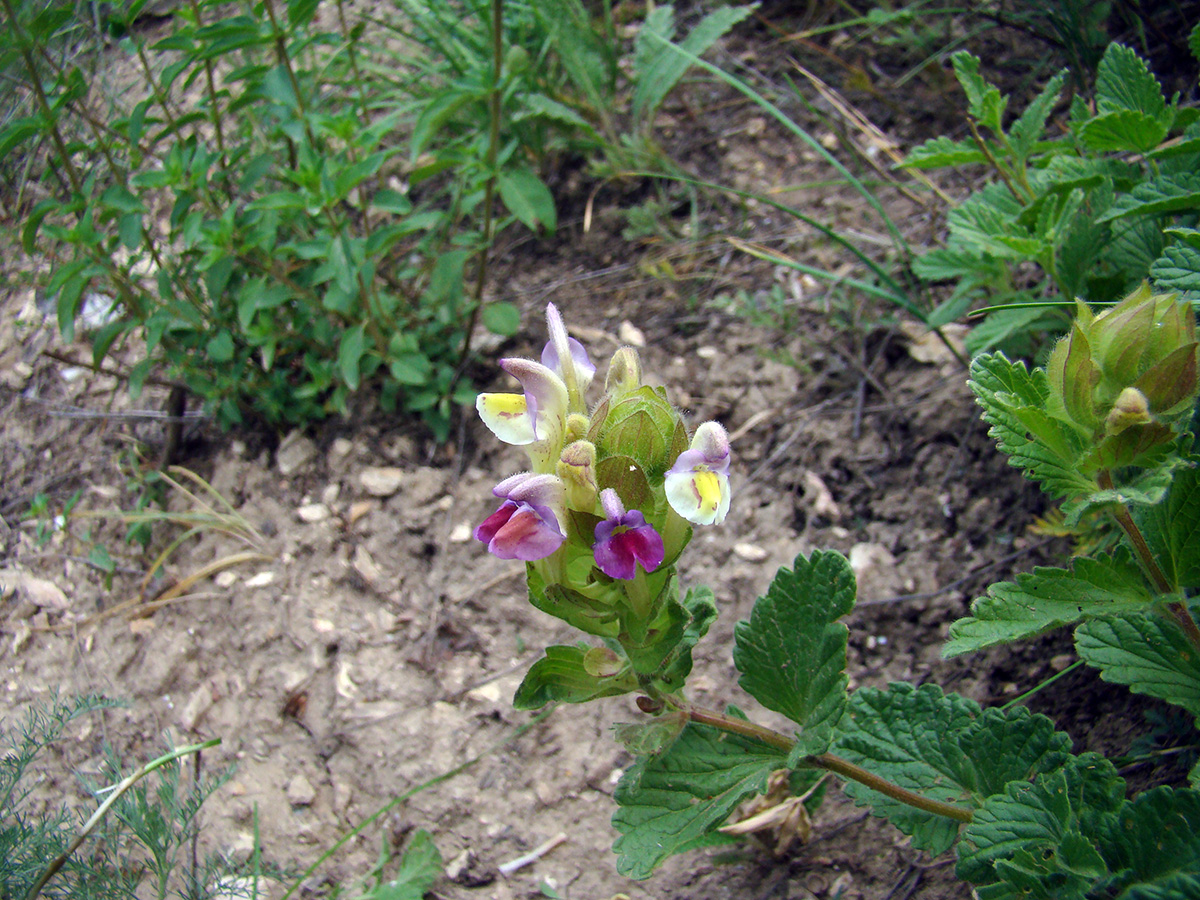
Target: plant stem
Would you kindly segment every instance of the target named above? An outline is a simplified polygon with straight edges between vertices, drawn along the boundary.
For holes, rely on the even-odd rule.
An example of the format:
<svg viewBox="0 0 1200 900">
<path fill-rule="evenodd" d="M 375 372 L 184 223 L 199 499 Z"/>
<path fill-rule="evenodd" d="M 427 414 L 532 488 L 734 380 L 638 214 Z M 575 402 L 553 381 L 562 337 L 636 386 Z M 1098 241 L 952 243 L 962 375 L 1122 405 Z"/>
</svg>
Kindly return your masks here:
<svg viewBox="0 0 1200 900">
<path fill-rule="evenodd" d="M 1166 596 L 1177 592 L 1158 563 L 1144 536 L 1124 503 L 1118 503 L 1111 510 L 1112 515 L 1125 534 L 1143 570 L 1157 591 Z M 1195 647 L 1200 648 L 1200 628 L 1184 603 L 1176 601 L 1166 604 L 1168 611 Z M 1110 470 L 1105 469 L 1098 472 L 1098 484 L 1104 490 L 1116 490 Z"/>
<path fill-rule="evenodd" d="M 895 800 L 918 809 L 964 823 L 972 822 L 974 812 L 963 807 L 931 799 L 907 790 L 872 773 L 855 764 L 834 755 L 826 753 L 802 758 L 803 764 L 829 771 L 848 779 L 856 781 Z M 785 752 L 790 752 L 796 743 L 783 734 L 754 723 L 715 711 L 684 704 L 680 706 L 690 720 L 755 740 Z"/>
<path fill-rule="evenodd" d="M 503 0 L 492 0 L 491 11 L 493 70 L 493 82 L 488 101 L 489 111 L 489 140 L 484 164 L 488 173 L 483 202 L 483 240 L 473 293 L 474 303 L 467 326 L 459 361 L 453 381 L 447 391 L 447 397 L 453 391 L 469 357 L 473 333 L 477 323 L 483 303 L 483 293 L 491 245 L 493 237 L 495 194 L 497 178 L 495 170 L 499 151 L 503 64 Z"/>
<path fill-rule="evenodd" d="M 35 900 L 49 880 L 60 870 L 74 852 L 101 821 L 115 802 L 140 780 L 158 768 L 184 756 L 217 746 L 221 743 L 221 739 L 217 738 L 198 744 L 190 745 L 170 752 L 146 764 L 113 787 L 110 795 L 91 816 L 68 848 L 54 860 L 50 864 L 27 894 L 25 900 Z"/>
</svg>

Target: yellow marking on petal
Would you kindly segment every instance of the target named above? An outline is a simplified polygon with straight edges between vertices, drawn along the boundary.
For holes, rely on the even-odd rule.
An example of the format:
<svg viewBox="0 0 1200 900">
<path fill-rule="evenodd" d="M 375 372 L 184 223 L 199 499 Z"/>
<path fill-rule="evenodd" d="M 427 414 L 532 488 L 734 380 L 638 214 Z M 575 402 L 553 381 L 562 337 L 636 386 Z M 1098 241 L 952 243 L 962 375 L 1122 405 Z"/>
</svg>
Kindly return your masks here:
<svg viewBox="0 0 1200 900">
<path fill-rule="evenodd" d="M 528 413 L 528 407 L 524 395 L 508 393 L 485 393 L 478 396 L 476 405 L 481 418 L 489 429 L 503 442 L 519 446 L 531 443 L 536 439 L 531 418 Z"/>
<path fill-rule="evenodd" d="M 714 512 L 718 507 L 721 500 L 721 483 L 718 475 L 710 471 L 701 470 L 695 472 L 692 477 L 695 491 L 703 508 Z"/>
</svg>

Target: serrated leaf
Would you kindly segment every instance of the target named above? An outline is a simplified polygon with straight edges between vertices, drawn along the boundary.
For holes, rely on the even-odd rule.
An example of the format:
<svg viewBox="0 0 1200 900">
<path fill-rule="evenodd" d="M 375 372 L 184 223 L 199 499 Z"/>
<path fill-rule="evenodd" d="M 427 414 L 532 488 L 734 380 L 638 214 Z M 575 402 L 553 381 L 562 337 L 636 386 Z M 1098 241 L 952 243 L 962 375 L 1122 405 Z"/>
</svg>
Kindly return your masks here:
<svg viewBox="0 0 1200 900">
<path fill-rule="evenodd" d="M 1003 259 L 1036 259 L 1046 248 L 1043 241 L 1032 235 L 1017 222 L 1018 218 L 1025 209 L 1003 183 L 993 183 L 988 185 L 951 211 L 946 220 L 952 237 L 975 249 Z"/>
<path fill-rule="evenodd" d="M 986 82 L 979 74 L 980 60 L 966 51 L 958 51 L 951 58 L 955 74 L 967 97 L 971 116 L 997 134 L 1001 133 L 1003 114 L 1007 104 L 1007 98 L 1003 97 L 998 88 Z"/>
<path fill-rule="evenodd" d="M 1131 49 L 1120 44 L 1114 43 L 1109 45 L 1097 68 L 1096 93 L 1098 109 L 1102 112 L 1121 110 L 1132 110 L 1157 118 L 1167 115 L 1166 105 L 1160 85 L 1143 60 Z"/>
<path fill-rule="evenodd" d="M 647 124 L 665 98 L 692 65 L 691 61 L 677 50 L 662 33 L 661 21 L 657 32 L 649 34 L 644 44 L 639 37 L 635 67 L 635 84 L 632 102 L 632 113 L 635 121 Z M 751 7 L 720 7 L 704 17 L 679 44 L 678 48 L 694 56 L 702 56 L 719 38 L 751 12 Z M 666 15 L 668 24 L 671 14 L 669 7 L 663 7 L 669 10 Z"/>
<path fill-rule="evenodd" d="M 1153 506 L 1137 508 L 1132 511 L 1136 522 L 1169 582 L 1178 590 L 1200 588 L 1200 461 L 1190 456 L 1185 466 L 1177 470 L 1164 501 Z"/>
<path fill-rule="evenodd" d="M 552 701 L 580 703 L 599 698 L 624 694 L 638 689 L 638 682 L 630 672 L 600 678 L 589 673 L 584 664 L 587 648 L 581 645 L 546 647 L 544 656 L 535 662 L 526 674 L 514 697 L 513 706 L 518 709 L 537 709 Z"/>
<path fill-rule="evenodd" d="M 1049 390 L 1046 374 L 1042 369 L 1028 370 L 1022 362 L 1010 362 L 1001 352 L 977 357 L 972 363 L 969 384 L 983 410 L 983 417 L 990 425 L 989 433 L 1008 457 L 1009 464 L 1024 469 L 1027 476 L 1040 482 L 1045 490 L 1053 496 L 1073 496 L 1095 491 L 1096 482 L 1079 473 L 1074 463 L 1083 446 L 1071 427 L 1043 413 Z"/>
<path fill-rule="evenodd" d="M 1152 696 L 1181 707 L 1200 719 L 1200 651 L 1189 640 L 1181 628 L 1167 618 L 1165 611 L 1161 614 L 1130 614 L 1085 622 L 1076 630 L 1075 642 L 1080 658 L 1100 670 L 1104 681 L 1127 685 L 1133 692 Z"/>
<path fill-rule="evenodd" d="M 1120 196 L 1109 210 L 1099 217 L 1100 222 L 1131 216 L 1153 215 L 1200 210 L 1200 174 L 1188 174 L 1166 175 L 1150 179 L 1136 186 L 1127 194 Z"/>
<path fill-rule="evenodd" d="M 815 551 L 808 559 L 797 555 L 793 570 L 779 569 L 766 594 L 756 602 L 749 621 L 739 623 L 735 630 L 734 662 L 741 674 L 739 685 L 766 707 L 783 714 L 801 727 L 798 739 L 801 754 L 823 753 L 846 702 L 846 648 L 848 628 L 837 620 L 852 609 L 855 599 L 855 578 L 847 560 L 834 551 Z"/>
<path fill-rule="evenodd" d="M 1106 856 L 1110 858 L 1113 870 L 1120 873 L 1110 889 L 1126 888 L 1120 897 L 1126 900 L 1135 898 L 1198 896 L 1194 893 L 1163 893 L 1166 889 L 1191 882 L 1200 888 L 1200 792 L 1190 789 L 1176 789 L 1164 786 L 1145 791 L 1120 811 L 1117 821 L 1109 831 Z"/>
<path fill-rule="evenodd" d="M 982 164 L 987 162 L 987 156 L 971 141 L 956 141 L 946 136 L 940 136 L 928 140 L 911 150 L 902 164 L 905 168 L 929 169 L 944 167 L 955 167 L 974 164 Z"/>
<path fill-rule="evenodd" d="M 1075 559 L 1071 570 L 1045 567 L 1017 576 L 1016 582 L 993 583 L 986 594 L 972 603 L 972 616 L 958 620 L 950 626 L 949 640 L 943 649 L 943 656 L 948 657 L 1026 638 L 1092 617 L 1138 611 L 1153 603 L 1158 597 L 1147 584 L 1140 570 L 1127 554 Z"/>
<path fill-rule="evenodd" d="M 1057 102 L 1067 75 L 1067 70 L 1062 70 L 1054 76 L 1014 123 L 1010 127 L 1008 135 L 1014 153 L 1019 160 L 1027 159 L 1044 131 L 1047 118 Z"/>
<path fill-rule="evenodd" d="M 1135 110 L 1122 109 L 1101 114 L 1084 124 L 1079 132 L 1080 140 L 1089 150 L 1098 151 L 1146 153 L 1158 147 L 1169 133 L 1169 125 L 1159 119 Z"/>
<path fill-rule="evenodd" d="M 619 855 L 618 870 L 627 877 L 644 880 L 669 856 L 698 846 L 722 824 L 745 797 L 764 791 L 769 774 L 783 766 L 787 755 L 755 741 L 709 727 L 689 723 L 675 743 L 664 753 L 640 760 L 623 775 L 613 796 L 619 806 L 611 821 L 620 834 L 613 847 Z"/>
<path fill-rule="evenodd" d="M 689 618 L 682 637 L 672 650 L 655 677 L 656 682 L 668 693 L 682 688 L 693 666 L 692 650 L 708 631 L 718 614 L 714 595 L 708 587 L 689 588 L 682 601 L 682 607 L 688 612 Z"/>
<path fill-rule="evenodd" d="M 935 684 L 918 687 L 903 683 L 890 685 L 887 690 L 864 688 L 854 692 L 831 751 L 908 790 L 968 809 L 983 805 L 987 797 L 1004 790 L 1009 781 L 1025 781 L 1040 772 L 1059 767 L 1069 756 L 1070 738 L 1054 729 L 1052 721 L 1022 708 L 981 710 L 975 702 L 954 694 L 946 695 Z M 842 789 L 858 803 L 870 805 L 875 812 L 912 837 L 914 846 L 936 855 L 949 848 L 959 834 L 960 822 L 916 809 L 854 782 L 846 782 Z"/>
<path fill-rule="evenodd" d="M 1022 293 L 1005 297 L 1007 301 L 1016 304 L 1013 308 L 1007 308 L 990 312 L 982 322 L 971 329 L 966 338 L 966 349 L 973 356 L 995 349 L 1009 346 L 1009 342 L 1027 336 L 1037 329 L 1047 327 L 1056 320 L 1055 311 L 1044 306 L 1032 295 Z"/>
<path fill-rule="evenodd" d="M 442 872 L 442 858 L 429 833 L 423 829 L 417 829 L 403 855 L 399 870 L 392 880 L 378 885 L 370 894 L 371 900 L 421 900 Z"/>
<path fill-rule="evenodd" d="M 556 226 L 557 219 L 553 196 L 545 183 L 532 172 L 527 170 L 501 171 L 497 180 L 500 196 L 508 210 L 529 229 L 536 231 L 540 225 L 552 232 Z"/>
<path fill-rule="evenodd" d="M 1190 244 L 1178 243 L 1165 248 L 1162 255 L 1150 265 L 1149 275 L 1158 288 L 1167 290 L 1200 291 L 1200 249 Z"/>
<path fill-rule="evenodd" d="M 1124 801 L 1124 783 L 1112 765 L 1097 753 L 1070 759 L 1066 765 L 1037 777 L 1032 783 L 1011 782 L 1003 793 L 990 796 L 964 831 L 958 850 L 957 876 L 980 886 L 1005 885 L 1034 891 L 1023 896 L 1056 900 L 1082 896 L 1107 873 L 1107 867 L 1096 847 Z M 981 887 L 980 896 L 998 897 L 1011 896 L 999 888 L 990 891 Z"/>
</svg>

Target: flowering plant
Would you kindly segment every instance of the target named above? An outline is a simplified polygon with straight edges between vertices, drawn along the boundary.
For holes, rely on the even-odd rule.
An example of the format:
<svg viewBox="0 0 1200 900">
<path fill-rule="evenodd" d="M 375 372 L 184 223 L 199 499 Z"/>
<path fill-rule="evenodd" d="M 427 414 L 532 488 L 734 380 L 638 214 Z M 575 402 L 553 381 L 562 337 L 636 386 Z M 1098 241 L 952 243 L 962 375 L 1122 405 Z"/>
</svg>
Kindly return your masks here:
<svg viewBox="0 0 1200 900">
<path fill-rule="evenodd" d="M 987 899 L 1141 900 L 1200 895 L 1200 789 L 1159 787 L 1130 799 L 1113 763 L 1094 753 L 1074 755 L 1070 737 L 1021 706 L 988 709 L 930 684 L 848 690 L 845 616 L 854 605 L 856 589 L 849 562 L 835 552 L 817 551 L 781 571 L 735 632 L 734 660 L 744 691 L 797 726 L 790 735 L 751 722 L 734 706 L 723 712 L 697 707 L 683 694 L 693 649 L 717 615 L 712 593 L 702 588 L 681 593 L 675 567 L 696 526 L 722 523 L 730 507 L 730 441 L 720 424 L 705 422 L 691 434 L 663 391 L 644 386 L 636 352 L 622 347 L 610 363 L 603 396 L 589 413 L 582 396 L 596 371 L 552 305 L 548 310 L 550 338 L 540 362 L 508 359 L 500 364 L 521 383 L 522 394 L 481 394 L 477 409 L 499 438 L 526 448 L 532 468 L 496 485 L 501 505 L 475 532 L 496 556 L 525 560 L 532 603 L 602 642 L 548 648 L 527 674 L 514 699 L 521 709 L 635 692 L 647 722 L 619 727 L 616 734 L 637 756 L 616 790 L 619 870 L 642 879 L 669 855 L 768 828 L 780 831 L 779 847 L 803 836 L 825 772 L 843 778 L 845 792 L 910 836 L 913 846 L 935 855 L 956 848 L 958 874 Z M 1124 537 L 1121 548 L 1066 569 L 1043 568 L 992 588 L 952 630 L 948 655 L 1076 624 L 1076 652 L 1106 678 L 1200 715 L 1200 601 L 1200 465 L 1193 414 L 1200 389 L 1200 354 L 1191 304 L 1145 288 L 1102 314 L 1080 306 L 1076 324 L 1039 370 L 994 354 L 976 359 L 970 381 L 1002 452 L 1065 505 L 1068 523 L 1090 509 L 1108 512 Z M 764 794 L 747 821 L 724 825 L 745 798 Z"/>
</svg>

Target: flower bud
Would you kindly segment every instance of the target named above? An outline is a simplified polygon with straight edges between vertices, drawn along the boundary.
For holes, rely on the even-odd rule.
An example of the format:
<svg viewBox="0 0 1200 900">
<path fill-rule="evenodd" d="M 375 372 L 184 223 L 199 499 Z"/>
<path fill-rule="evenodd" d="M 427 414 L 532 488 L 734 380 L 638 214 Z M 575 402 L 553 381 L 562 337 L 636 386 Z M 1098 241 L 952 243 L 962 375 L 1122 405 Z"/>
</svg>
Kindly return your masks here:
<svg viewBox="0 0 1200 900">
<path fill-rule="evenodd" d="M 622 396 L 606 398 L 597 409 L 589 438 L 596 444 L 600 457 L 627 456 L 633 459 L 651 479 L 660 478 L 677 456 L 687 445 L 686 429 L 678 412 L 665 398 L 665 392 L 644 385 Z"/>
<path fill-rule="evenodd" d="M 641 384 L 642 371 L 639 357 L 635 349 L 624 345 L 618 349 L 611 358 L 605 382 L 605 393 L 618 397 L 637 389 Z"/>
<path fill-rule="evenodd" d="M 589 513 L 594 511 L 599 489 L 596 478 L 596 447 L 586 440 L 578 440 L 566 446 L 556 466 L 556 473 L 565 486 L 565 495 L 567 506 L 578 511 Z"/>
<path fill-rule="evenodd" d="M 1078 305 L 1077 316 L 1069 334 L 1054 347 L 1046 366 L 1050 392 L 1046 408 L 1055 416 L 1072 424 L 1090 441 L 1154 423 L 1170 425 L 1189 412 L 1200 390 L 1195 315 L 1189 303 L 1180 300 L 1177 294 L 1153 294 L 1146 284 L 1115 306 L 1095 316 L 1083 303 Z"/>
</svg>

